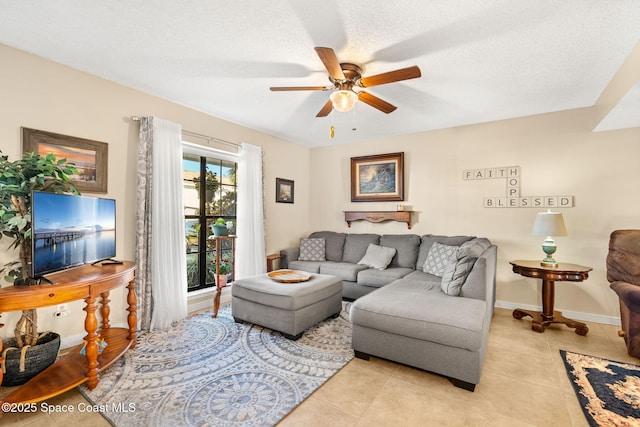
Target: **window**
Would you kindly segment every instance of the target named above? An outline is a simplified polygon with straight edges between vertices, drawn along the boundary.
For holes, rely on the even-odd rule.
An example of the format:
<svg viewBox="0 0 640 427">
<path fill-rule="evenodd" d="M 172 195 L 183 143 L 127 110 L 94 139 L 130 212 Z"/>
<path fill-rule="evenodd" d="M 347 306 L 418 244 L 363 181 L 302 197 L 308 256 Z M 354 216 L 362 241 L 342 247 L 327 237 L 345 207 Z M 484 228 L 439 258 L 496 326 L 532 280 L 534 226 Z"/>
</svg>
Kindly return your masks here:
<svg viewBox="0 0 640 427">
<path fill-rule="evenodd" d="M 226 221 L 230 234 L 235 234 L 236 216 L 237 185 L 236 180 L 237 164 L 231 156 L 223 155 L 217 156 L 215 152 L 202 153 L 201 150 L 191 150 L 185 148 L 183 156 L 183 182 L 185 227 L 186 231 L 185 240 L 185 248 L 187 255 L 187 274 L 188 292 L 215 286 L 215 245 L 211 244 L 209 238 L 213 233 L 213 224 L 217 219 L 222 218 Z M 231 261 L 232 252 L 230 241 L 224 240 L 221 250 L 221 259 Z"/>
</svg>

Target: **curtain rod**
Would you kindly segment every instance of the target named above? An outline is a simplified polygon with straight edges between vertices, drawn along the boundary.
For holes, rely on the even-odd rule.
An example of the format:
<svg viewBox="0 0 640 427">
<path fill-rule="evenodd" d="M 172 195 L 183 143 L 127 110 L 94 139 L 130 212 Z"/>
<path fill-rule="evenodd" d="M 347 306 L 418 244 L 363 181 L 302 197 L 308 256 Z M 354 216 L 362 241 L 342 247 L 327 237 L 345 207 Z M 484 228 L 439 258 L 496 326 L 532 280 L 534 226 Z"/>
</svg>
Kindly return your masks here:
<svg viewBox="0 0 640 427">
<path fill-rule="evenodd" d="M 193 132 L 182 129 L 182 133 L 187 135 L 205 139 L 207 143 L 213 142 L 223 144 L 229 145 L 238 148 L 242 145 L 235 143 L 218 138 L 212 137 L 206 135 Z M 130 120 L 137 122 L 141 121 L 139 116 L 132 116 Z"/>
</svg>

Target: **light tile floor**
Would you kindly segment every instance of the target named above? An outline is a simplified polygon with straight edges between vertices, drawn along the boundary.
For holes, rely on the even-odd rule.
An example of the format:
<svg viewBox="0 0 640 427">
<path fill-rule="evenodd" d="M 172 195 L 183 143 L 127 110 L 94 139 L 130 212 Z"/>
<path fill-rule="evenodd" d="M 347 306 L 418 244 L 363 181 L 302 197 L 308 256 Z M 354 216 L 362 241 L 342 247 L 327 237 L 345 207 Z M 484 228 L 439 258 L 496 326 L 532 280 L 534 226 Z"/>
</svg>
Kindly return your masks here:
<svg viewBox="0 0 640 427">
<path fill-rule="evenodd" d="M 622 338 L 617 336 L 618 327 L 593 323 L 588 324 L 590 330 L 587 336 L 579 336 L 571 329 L 561 326 L 552 326 L 541 334 L 530 330 L 530 319 L 515 320 L 511 315 L 511 310 L 496 309 L 491 327 L 487 352 L 481 381 L 473 393 L 455 387 L 443 377 L 387 361 L 373 358 L 369 361 L 354 359 L 285 418 L 278 426 L 332 426 L 492 426 L 540 426 L 549 427 L 588 426 L 566 374 L 559 350 L 567 350 L 640 365 L 640 360 L 628 356 Z M 100 415 L 91 413 L 76 413 L 70 414 L 5 415 L 0 421 L 2 426 L 67 426 L 73 423 L 94 426 L 109 426 Z M 77 391 L 73 390 L 47 402 L 51 404 L 70 404 L 75 406 L 84 400 Z"/>
</svg>

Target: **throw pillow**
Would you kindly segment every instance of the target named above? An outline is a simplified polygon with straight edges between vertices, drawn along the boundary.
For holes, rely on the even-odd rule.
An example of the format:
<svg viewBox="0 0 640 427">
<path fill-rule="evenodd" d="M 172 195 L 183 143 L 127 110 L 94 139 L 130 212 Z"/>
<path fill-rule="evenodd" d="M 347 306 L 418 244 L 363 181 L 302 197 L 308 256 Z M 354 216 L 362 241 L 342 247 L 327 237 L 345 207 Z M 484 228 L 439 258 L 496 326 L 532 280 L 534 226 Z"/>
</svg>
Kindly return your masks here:
<svg viewBox="0 0 640 427">
<path fill-rule="evenodd" d="M 364 265 L 374 269 L 383 270 L 388 266 L 396 253 L 396 249 L 382 246 L 370 243 L 363 258 L 357 263 L 360 265 Z"/>
<path fill-rule="evenodd" d="M 483 252 L 491 246 L 491 242 L 484 238 L 477 238 L 466 242 L 457 248 L 455 255 L 446 266 L 442 278 L 441 287 L 442 291 L 448 295 L 455 296 L 459 296 L 463 285 L 466 279 L 477 259 Z"/>
<path fill-rule="evenodd" d="M 302 238 L 300 241 L 300 250 L 298 258 L 299 261 L 325 261 L 325 238 Z"/>
<path fill-rule="evenodd" d="M 436 241 L 430 248 L 423 266 L 423 271 L 436 276 L 442 277 L 446 266 L 449 262 L 449 260 L 454 254 L 458 246 L 445 245 Z"/>
</svg>

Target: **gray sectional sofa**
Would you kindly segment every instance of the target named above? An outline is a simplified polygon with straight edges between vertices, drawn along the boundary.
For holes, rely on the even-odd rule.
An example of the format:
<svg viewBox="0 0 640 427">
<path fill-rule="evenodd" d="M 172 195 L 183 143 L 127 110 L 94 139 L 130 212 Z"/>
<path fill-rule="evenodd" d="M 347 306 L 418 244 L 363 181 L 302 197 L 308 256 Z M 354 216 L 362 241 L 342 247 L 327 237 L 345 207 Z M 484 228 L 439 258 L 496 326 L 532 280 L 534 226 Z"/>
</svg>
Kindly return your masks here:
<svg viewBox="0 0 640 427">
<path fill-rule="evenodd" d="M 495 284 L 497 248 L 486 239 L 467 236 L 347 234 L 321 230 L 301 240 L 301 246 L 282 250 L 281 268 L 288 268 L 341 277 L 343 284 L 343 299 L 354 300 L 349 316 L 353 324 L 352 346 L 357 357 L 367 359 L 372 355 L 447 376 L 456 386 L 473 391 L 480 378 L 495 299 Z"/>
</svg>

